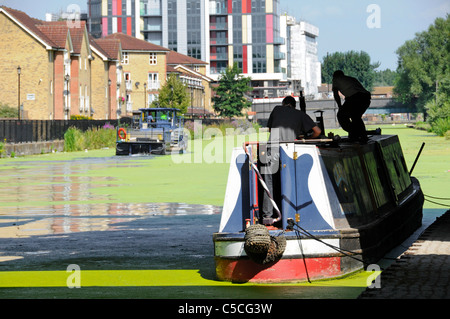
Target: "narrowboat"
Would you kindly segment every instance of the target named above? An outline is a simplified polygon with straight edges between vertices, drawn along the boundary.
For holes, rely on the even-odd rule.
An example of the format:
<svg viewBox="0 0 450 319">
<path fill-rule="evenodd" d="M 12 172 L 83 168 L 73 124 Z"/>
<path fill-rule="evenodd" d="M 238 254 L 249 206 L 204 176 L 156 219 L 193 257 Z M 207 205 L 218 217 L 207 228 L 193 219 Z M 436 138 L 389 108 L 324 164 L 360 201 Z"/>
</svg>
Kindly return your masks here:
<svg viewBox="0 0 450 319">
<path fill-rule="evenodd" d="M 168 152 L 183 152 L 187 149 L 188 137 L 183 128 L 183 118 L 178 115 L 179 110 L 175 108 L 142 108 L 133 112 L 133 119 L 131 127 L 117 127 L 116 155 L 151 154 L 165 155 Z"/>
<path fill-rule="evenodd" d="M 394 135 L 383 135 L 379 132 L 375 135 L 369 135 L 369 140 L 366 144 L 355 143 L 344 137 L 310 140 L 306 139 L 279 143 L 279 170 L 274 176 L 273 194 L 269 194 L 260 170 L 265 166 L 264 156 L 268 147 L 267 143 L 254 142 L 233 149 L 219 231 L 213 234 L 214 254 L 217 279 L 226 281 L 268 283 L 306 281 L 338 277 L 355 272 L 381 259 L 386 253 L 409 237 L 421 224 L 424 198 L 418 180 L 410 176 L 398 137 Z M 268 221 L 264 220 L 261 215 L 262 201 L 265 191 L 275 203 L 275 219 Z"/>
</svg>

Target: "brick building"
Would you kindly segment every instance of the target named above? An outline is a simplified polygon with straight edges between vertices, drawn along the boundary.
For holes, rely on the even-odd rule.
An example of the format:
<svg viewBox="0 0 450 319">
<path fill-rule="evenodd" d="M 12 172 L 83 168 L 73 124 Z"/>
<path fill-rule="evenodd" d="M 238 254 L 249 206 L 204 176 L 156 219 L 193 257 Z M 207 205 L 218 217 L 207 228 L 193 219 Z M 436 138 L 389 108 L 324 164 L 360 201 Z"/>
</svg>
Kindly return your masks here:
<svg viewBox="0 0 450 319">
<path fill-rule="evenodd" d="M 123 72 L 120 62 L 122 58 L 122 51 L 120 41 L 116 39 L 95 39 L 91 37 L 90 42 L 94 59 L 91 63 L 92 102 L 91 106 L 92 110 L 92 117 L 95 119 L 114 119 L 120 116 L 124 116 L 125 92 L 125 86 Z"/>
<path fill-rule="evenodd" d="M 211 109 L 211 99 L 210 78 L 206 76 L 207 63 L 122 33 L 115 33 L 100 39 L 95 39 L 88 34 L 85 22 L 54 21 L 50 22 L 32 18 L 24 12 L 1 6 L 0 11 L 0 71 L 4 75 L 0 79 L 0 102 L 19 109 L 19 104 L 23 105 L 20 119 L 68 119 L 73 115 L 89 116 L 95 119 L 115 119 L 119 116 L 131 116 L 133 110 L 148 106 L 158 98 L 159 90 L 166 82 L 168 70 L 177 74 L 186 85 L 192 99 L 191 108 Z M 18 71 L 19 65 L 21 71 L 19 76 Z"/>
<path fill-rule="evenodd" d="M 187 115 L 192 116 L 204 116 L 204 114 L 209 114 L 213 111 L 211 103 L 211 83 L 214 81 L 206 75 L 208 63 L 174 51 L 169 51 L 167 58 L 168 72 L 176 73 L 178 77 L 186 86 L 191 99 L 191 104 L 187 111 Z"/>
<path fill-rule="evenodd" d="M 68 119 L 71 115 L 78 114 L 89 115 L 91 86 L 90 79 L 90 63 L 92 59 L 85 21 L 69 27 L 66 22 L 47 22 L 32 18 L 23 12 L 2 6 L 0 10 L 0 70 L 4 76 L 0 80 L 1 102 L 13 106 L 23 105 L 20 118 L 25 119 Z M 19 94 L 19 78 L 18 69 L 20 65 L 20 97 Z"/>
<path fill-rule="evenodd" d="M 116 39 L 120 41 L 122 50 L 122 57 L 121 64 L 124 76 L 125 89 L 126 93 L 125 100 L 125 113 L 130 116 L 132 111 L 148 106 L 157 98 L 160 87 L 165 84 L 167 71 L 166 56 L 169 51 L 169 49 L 144 41 L 122 33 L 114 33 L 102 39 Z"/>
</svg>

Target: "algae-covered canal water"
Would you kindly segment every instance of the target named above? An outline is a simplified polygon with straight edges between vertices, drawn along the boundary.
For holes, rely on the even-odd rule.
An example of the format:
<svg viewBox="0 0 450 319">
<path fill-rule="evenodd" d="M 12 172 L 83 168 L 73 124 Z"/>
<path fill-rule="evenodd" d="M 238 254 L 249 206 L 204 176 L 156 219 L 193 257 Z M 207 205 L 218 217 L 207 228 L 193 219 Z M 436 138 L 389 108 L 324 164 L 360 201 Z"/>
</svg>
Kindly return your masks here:
<svg viewBox="0 0 450 319">
<path fill-rule="evenodd" d="M 221 282 L 215 279 L 212 234 L 218 229 L 228 170 L 227 160 L 232 147 L 241 143 L 239 137 L 232 136 L 204 141 L 195 141 L 189 153 L 181 156 L 150 156 L 116 157 L 112 149 L 73 153 L 61 153 L 0 160 L 0 298 L 270 298 L 355 298 L 367 287 L 367 278 L 374 273 L 362 272 L 342 279 L 298 284 L 237 284 Z M 438 197 L 448 197 L 450 152 L 448 140 L 410 129 L 387 128 L 386 134 L 399 134 L 409 168 L 421 144 L 425 139 L 427 144 L 413 174 L 421 181 L 424 193 Z M 395 259 L 438 216 L 444 213 L 446 208 L 426 201 L 423 225 L 410 239 L 387 256 Z M 382 267 L 390 263 L 390 259 L 379 262 Z"/>
</svg>

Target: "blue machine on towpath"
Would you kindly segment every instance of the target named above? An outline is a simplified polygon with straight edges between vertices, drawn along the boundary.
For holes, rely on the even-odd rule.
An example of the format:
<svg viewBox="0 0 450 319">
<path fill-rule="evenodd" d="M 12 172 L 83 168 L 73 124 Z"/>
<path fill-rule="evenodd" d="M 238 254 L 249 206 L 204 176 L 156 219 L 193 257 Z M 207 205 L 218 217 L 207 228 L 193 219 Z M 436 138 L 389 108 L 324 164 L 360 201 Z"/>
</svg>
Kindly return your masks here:
<svg viewBox="0 0 450 319">
<path fill-rule="evenodd" d="M 179 110 L 174 108 L 142 108 L 133 112 L 133 121 L 131 127 L 117 129 L 116 155 L 149 154 L 158 154 L 163 155 L 167 152 L 177 151 L 182 152 L 186 150 L 187 146 L 188 136 L 184 131 L 183 126 L 184 122 L 182 117 L 178 115 Z"/>
</svg>

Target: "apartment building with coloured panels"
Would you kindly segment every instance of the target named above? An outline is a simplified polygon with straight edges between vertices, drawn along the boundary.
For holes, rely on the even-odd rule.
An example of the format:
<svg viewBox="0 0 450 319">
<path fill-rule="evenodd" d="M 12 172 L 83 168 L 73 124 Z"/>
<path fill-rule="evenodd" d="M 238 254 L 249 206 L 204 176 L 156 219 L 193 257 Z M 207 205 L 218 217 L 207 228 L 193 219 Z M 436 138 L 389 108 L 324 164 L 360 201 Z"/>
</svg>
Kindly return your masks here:
<svg viewBox="0 0 450 319">
<path fill-rule="evenodd" d="M 280 47 L 285 44 L 285 39 L 280 36 L 280 23 L 279 0 L 138 0 L 89 0 L 88 5 L 90 26 L 89 30 L 95 36 L 107 36 L 118 31 L 189 56 L 207 62 L 207 75 L 214 80 L 218 79 L 221 73 L 226 67 L 237 63 L 243 74 L 251 77 L 254 89 L 253 96 L 260 97 L 268 93 L 267 88 L 286 88 L 287 72 L 281 65 L 286 56 Z"/>
</svg>

